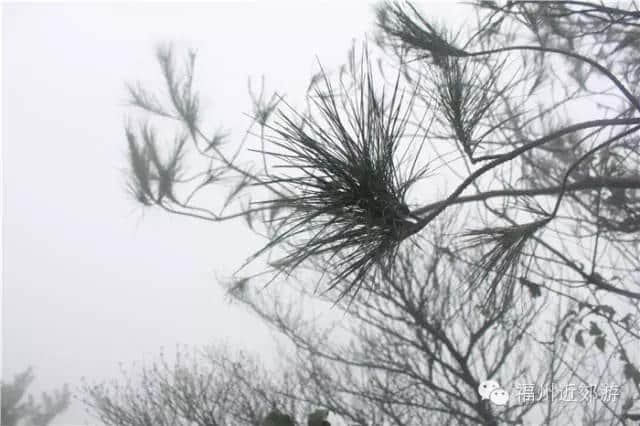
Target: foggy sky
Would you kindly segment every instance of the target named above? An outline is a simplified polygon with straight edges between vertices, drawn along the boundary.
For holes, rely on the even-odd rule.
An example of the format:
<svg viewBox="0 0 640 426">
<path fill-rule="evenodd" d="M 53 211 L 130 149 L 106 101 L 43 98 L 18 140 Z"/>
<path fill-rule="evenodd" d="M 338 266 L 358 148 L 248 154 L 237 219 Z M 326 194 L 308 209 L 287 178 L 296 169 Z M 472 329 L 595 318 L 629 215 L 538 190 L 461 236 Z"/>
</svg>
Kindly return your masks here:
<svg viewBox="0 0 640 426">
<path fill-rule="evenodd" d="M 158 82 L 159 74 L 153 54 L 157 43 L 174 42 L 177 48 L 197 49 L 196 85 L 202 96 L 205 127 L 229 129 L 232 139 L 240 139 L 248 124 L 251 107 L 246 78 L 265 75 L 268 89 L 298 97 L 305 92 L 311 76 L 318 71 L 318 60 L 329 69 L 343 63 L 353 40 L 373 39 L 374 17 L 371 3 L 256 3 L 166 4 L 10 4 L 4 6 L 3 27 L 2 163 L 4 180 L 3 221 L 3 319 L 2 372 L 4 381 L 30 365 L 35 367 L 36 381 L 31 390 L 37 394 L 67 382 L 74 388 L 82 375 L 90 379 L 110 378 L 118 374 L 118 364 L 155 357 L 162 345 L 170 350 L 178 343 L 197 345 L 228 339 L 232 344 L 267 353 L 273 349 L 267 328 L 247 312 L 225 303 L 216 279 L 230 273 L 263 242 L 240 221 L 214 225 L 141 208 L 125 192 L 126 153 L 123 125 L 127 116 L 125 82 Z M 449 2 L 432 2 L 421 8 L 428 15 L 459 17 L 466 8 Z M 76 402 L 55 424 L 92 424 Z"/>
</svg>

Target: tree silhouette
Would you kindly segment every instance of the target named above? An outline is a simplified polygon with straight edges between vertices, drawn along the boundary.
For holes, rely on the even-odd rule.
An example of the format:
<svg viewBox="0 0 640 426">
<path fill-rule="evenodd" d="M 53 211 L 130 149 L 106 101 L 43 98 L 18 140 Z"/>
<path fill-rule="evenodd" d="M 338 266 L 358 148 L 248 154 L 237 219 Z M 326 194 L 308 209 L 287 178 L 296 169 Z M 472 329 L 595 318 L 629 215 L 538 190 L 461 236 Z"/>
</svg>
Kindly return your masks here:
<svg viewBox="0 0 640 426">
<path fill-rule="evenodd" d="M 240 351 L 231 351 L 225 346 L 218 345 L 197 350 L 179 349 L 171 362 L 163 352 L 154 364 L 122 371 L 122 379 L 118 381 L 95 383 L 85 382 L 83 386 L 84 394 L 83 401 L 88 409 L 106 425 L 123 426 L 180 426 L 184 425 L 213 426 L 248 425 L 255 426 L 294 426 L 293 416 L 308 416 L 311 426 L 321 426 L 327 415 L 305 404 L 299 403 L 280 394 L 280 389 L 287 389 L 293 392 L 298 383 L 294 383 L 290 374 L 285 371 L 278 373 L 267 371 L 258 358 Z"/>
<path fill-rule="evenodd" d="M 43 393 L 39 404 L 32 395 L 27 395 L 27 391 L 35 377 L 31 368 L 27 368 L 24 372 L 16 375 L 11 383 L 2 383 L 1 390 L 1 424 L 7 426 L 47 426 L 61 413 L 67 408 L 70 402 L 71 394 L 66 386 L 59 390 L 56 390 L 53 394 Z"/>
<path fill-rule="evenodd" d="M 316 403 L 361 424 L 624 424 L 637 417 L 640 382 L 638 351 L 640 309 L 639 253 L 640 207 L 640 104 L 639 7 L 634 1 L 611 5 L 582 1 L 475 1 L 476 23 L 454 31 L 436 24 L 411 3 L 383 3 L 376 7 L 376 47 L 352 48 L 343 67 L 321 71 L 311 79 L 305 106 L 292 105 L 282 96 L 254 96 L 253 121 L 247 135 L 230 150 L 226 135 L 208 136 L 202 125 L 194 83 L 195 54 L 190 53 L 182 68 L 169 47 L 156 53 L 170 96 L 166 105 L 139 84 L 129 86 L 132 104 L 157 118 L 177 121 L 182 131 L 171 149 L 164 148 L 151 124 L 126 128 L 130 160 L 129 189 L 140 203 L 213 223 L 244 218 L 248 226 L 265 239 L 265 246 L 243 264 L 228 291 L 289 339 L 298 355 L 290 364 L 303 390 L 279 390 L 290 399 Z M 293 316 L 303 297 L 336 304 L 348 344 L 340 344 L 318 323 L 304 327 L 304 311 Z M 483 400 L 477 388 L 484 379 L 497 379 L 513 393 L 526 383 L 537 389 L 532 401 L 520 391 L 503 407 Z M 553 385 L 584 389 L 582 403 L 558 400 Z M 234 181 L 227 197 L 214 208 L 208 190 Z M 245 270 L 250 263 L 266 262 L 264 272 L 250 276 Z M 266 282 L 279 291 L 255 293 Z M 302 296 L 279 286 L 297 287 Z"/>
</svg>

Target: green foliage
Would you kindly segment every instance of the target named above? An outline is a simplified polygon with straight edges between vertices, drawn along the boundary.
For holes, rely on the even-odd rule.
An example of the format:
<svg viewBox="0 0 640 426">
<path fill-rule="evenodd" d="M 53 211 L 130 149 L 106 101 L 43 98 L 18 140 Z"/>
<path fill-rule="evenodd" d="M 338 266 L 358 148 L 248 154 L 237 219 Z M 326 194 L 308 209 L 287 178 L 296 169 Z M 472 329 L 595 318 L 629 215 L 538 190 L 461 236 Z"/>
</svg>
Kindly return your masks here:
<svg viewBox="0 0 640 426">
<path fill-rule="evenodd" d="M 331 426 L 327 419 L 329 414 L 329 410 L 318 409 L 310 414 L 307 421 L 307 426 Z"/>
<path fill-rule="evenodd" d="M 276 409 L 274 409 L 266 416 L 262 425 L 263 426 L 294 426 L 295 422 L 291 416 L 283 413 Z"/>
</svg>

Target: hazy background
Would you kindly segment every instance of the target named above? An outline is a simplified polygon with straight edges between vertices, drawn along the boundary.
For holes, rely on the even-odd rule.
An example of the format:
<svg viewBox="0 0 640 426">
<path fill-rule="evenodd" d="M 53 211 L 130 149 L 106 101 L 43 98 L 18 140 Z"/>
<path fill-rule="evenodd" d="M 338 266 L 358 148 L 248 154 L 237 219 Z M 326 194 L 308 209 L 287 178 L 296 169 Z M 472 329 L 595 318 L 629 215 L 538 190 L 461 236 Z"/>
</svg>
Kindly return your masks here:
<svg viewBox="0 0 640 426">
<path fill-rule="evenodd" d="M 151 210 L 144 211 L 126 194 L 123 170 L 127 162 L 123 126 L 127 114 L 125 81 L 159 82 L 159 73 L 153 53 L 157 43 L 174 42 L 177 48 L 196 48 L 199 54 L 195 77 L 204 105 L 205 128 L 227 128 L 235 141 L 241 138 L 250 121 L 243 113 L 252 112 L 246 78 L 258 81 L 264 73 L 268 89 L 300 98 L 318 67 L 316 56 L 328 70 L 343 63 L 353 39 L 362 40 L 373 30 L 374 18 L 372 3 L 265 2 L 259 3 L 157 4 L 5 4 L 3 10 L 2 103 L 3 221 L 2 380 L 9 380 L 29 365 L 35 366 L 36 381 L 31 389 L 37 394 L 68 382 L 74 389 L 80 378 L 103 379 L 118 375 L 118 365 L 155 357 L 162 346 L 171 351 L 177 343 L 199 345 L 226 339 L 232 344 L 267 353 L 273 349 L 268 330 L 253 316 L 225 302 L 216 278 L 230 274 L 262 242 L 240 221 L 214 225 Z M 422 2 L 424 13 L 458 20 L 470 9 L 448 2 Z M 76 402 L 55 424 L 92 424 Z"/>
</svg>

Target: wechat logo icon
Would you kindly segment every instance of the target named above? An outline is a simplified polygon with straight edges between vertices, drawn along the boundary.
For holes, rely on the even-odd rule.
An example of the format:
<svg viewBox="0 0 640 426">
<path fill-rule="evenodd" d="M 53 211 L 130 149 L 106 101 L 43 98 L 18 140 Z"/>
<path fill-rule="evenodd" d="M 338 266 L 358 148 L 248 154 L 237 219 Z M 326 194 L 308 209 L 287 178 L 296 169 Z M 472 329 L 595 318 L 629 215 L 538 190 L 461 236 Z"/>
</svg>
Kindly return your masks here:
<svg viewBox="0 0 640 426">
<path fill-rule="evenodd" d="M 478 391 L 483 400 L 488 399 L 494 404 L 500 406 L 505 406 L 509 399 L 509 395 L 507 391 L 501 388 L 500 384 L 496 381 L 492 380 L 487 380 L 480 383 Z"/>
</svg>

